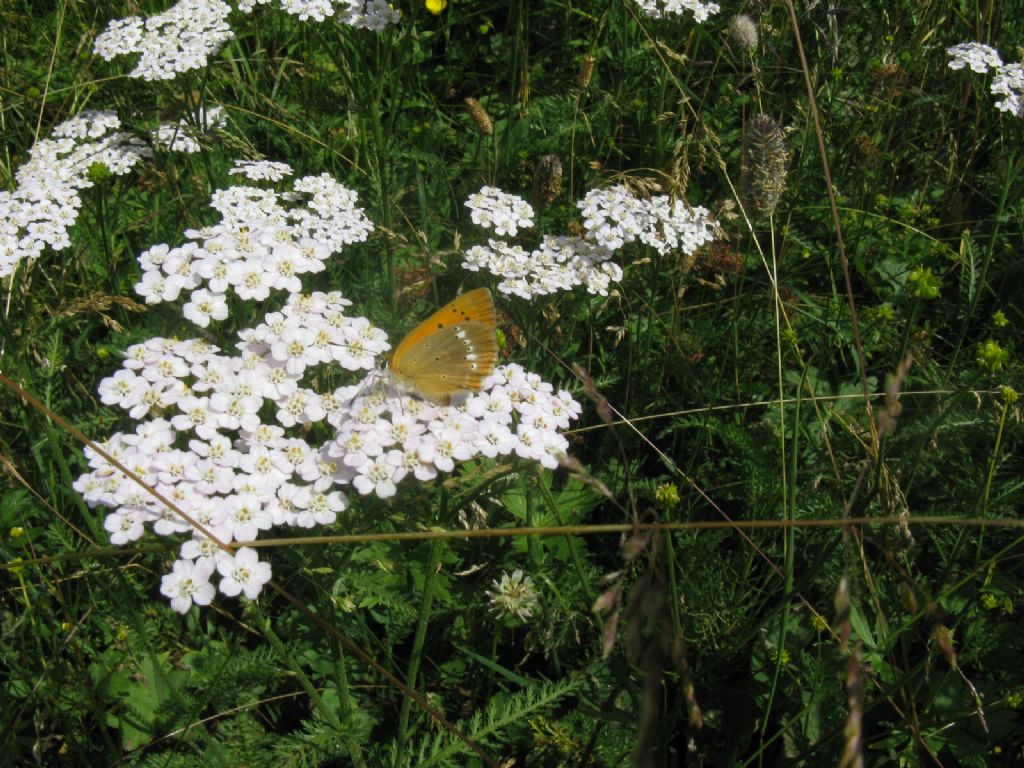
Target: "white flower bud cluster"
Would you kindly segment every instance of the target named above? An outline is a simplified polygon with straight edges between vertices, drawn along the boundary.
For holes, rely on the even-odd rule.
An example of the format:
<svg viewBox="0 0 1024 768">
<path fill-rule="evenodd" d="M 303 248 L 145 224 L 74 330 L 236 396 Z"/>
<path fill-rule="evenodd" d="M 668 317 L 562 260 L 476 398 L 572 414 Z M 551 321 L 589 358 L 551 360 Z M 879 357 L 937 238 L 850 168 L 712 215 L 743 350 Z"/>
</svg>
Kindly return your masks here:
<svg viewBox="0 0 1024 768">
<path fill-rule="evenodd" d="M 16 171 L 17 186 L 13 192 L 0 191 L 0 278 L 10 275 L 21 261 L 36 259 L 46 247 L 61 251 L 71 245 L 68 230 L 77 220 L 82 203 L 79 190 L 94 186 L 88 172 L 94 167 L 103 167 L 113 175 L 124 175 L 142 159 L 150 154 L 150 149 L 139 139 L 117 130 L 122 125 L 115 113 L 104 111 L 87 111 L 53 128 L 50 138 L 37 141 L 30 150 L 30 159 Z"/>
<path fill-rule="evenodd" d="M 502 240 L 489 239 L 487 245 L 472 246 L 466 252 L 462 266 L 473 271 L 487 271 L 501 279 L 497 286 L 499 291 L 526 299 L 583 286 L 591 294 L 607 295 L 611 283 L 621 281 L 623 274 L 621 267 L 610 260 L 617 249 L 637 240 L 656 249 L 663 256 L 677 249 L 689 255 L 716 236 L 707 208 L 687 206 L 682 200 L 672 200 L 666 195 L 640 199 L 622 185 L 593 191 L 577 204 L 584 218 L 584 237 L 545 235 L 539 248 L 530 251 Z M 523 215 L 524 200 L 491 187 L 485 187 L 467 200 L 474 222 L 499 233 L 515 234 L 519 227 L 532 226 L 532 208 L 528 217 Z"/>
</svg>

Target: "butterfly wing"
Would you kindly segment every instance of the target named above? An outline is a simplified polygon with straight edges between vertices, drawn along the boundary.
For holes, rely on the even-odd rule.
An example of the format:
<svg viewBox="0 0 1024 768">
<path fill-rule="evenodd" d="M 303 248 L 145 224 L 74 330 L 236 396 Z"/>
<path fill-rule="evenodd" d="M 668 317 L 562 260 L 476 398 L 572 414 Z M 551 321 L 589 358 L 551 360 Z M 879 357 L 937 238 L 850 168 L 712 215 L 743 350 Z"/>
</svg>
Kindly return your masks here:
<svg viewBox="0 0 1024 768">
<path fill-rule="evenodd" d="M 461 391 L 477 391 L 486 377 L 490 375 L 497 361 L 498 349 L 494 327 L 474 321 L 444 327 L 408 350 L 404 357 L 392 363 L 392 374 L 426 399 L 445 402 L 455 393 Z"/>
<path fill-rule="evenodd" d="M 498 347 L 495 332 L 496 312 L 488 289 L 477 289 L 461 295 L 429 317 L 401 341 L 391 359 L 391 372 L 399 382 L 430 400 L 445 402 L 457 391 L 477 391 L 497 362 Z"/>
</svg>

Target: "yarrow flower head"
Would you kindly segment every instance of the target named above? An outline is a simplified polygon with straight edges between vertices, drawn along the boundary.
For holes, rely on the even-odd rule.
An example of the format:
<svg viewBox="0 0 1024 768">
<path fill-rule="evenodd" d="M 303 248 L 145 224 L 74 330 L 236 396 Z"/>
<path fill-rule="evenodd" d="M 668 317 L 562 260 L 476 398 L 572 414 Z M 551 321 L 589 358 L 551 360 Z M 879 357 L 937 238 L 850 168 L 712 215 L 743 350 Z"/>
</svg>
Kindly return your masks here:
<svg viewBox="0 0 1024 768">
<path fill-rule="evenodd" d="M 1011 63 L 1000 67 L 997 71 L 990 86 L 990 92 L 994 95 L 1006 97 L 996 102 L 996 106 L 1000 111 L 1007 112 L 1017 117 L 1024 117 L 1024 66 L 1020 63 Z"/>
<path fill-rule="evenodd" d="M 205 67 L 210 59 L 234 35 L 226 19 L 232 8 L 220 0 L 180 0 L 164 13 L 144 19 L 133 17 L 114 20 L 94 42 L 94 53 L 109 61 L 118 55 L 136 53 L 141 57 L 129 76 L 151 81 L 172 79 L 180 73 Z"/>
<path fill-rule="evenodd" d="M 539 603 L 539 593 L 536 589 L 530 576 L 524 574 L 520 569 L 515 569 L 511 575 L 505 571 L 500 578 L 492 582 L 493 589 L 486 592 L 492 604 L 491 608 L 500 616 L 514 616 L 520 620 L 524 621 L 532 616 Z"/>
<path fill-rule="evenodd" d="M 981 74 L 987 73 L 991 69 L 999 68 L 1003 63 L 997 50 L 989 46 L 976 42 L 957 44 L 947 49 L 947 54 L 950 58 L 948 65 L 950 69 L 958 70 L 968 66 L 972 71 Z"/>
<path fill-rule="evenodd" d="M 150 295 L 169 302 L 176 292 L 191 291 L 183 315 L 200 328 L 227 315 L 225 292 L 230 286 L 243 298 L 262 288 L 287 292 L 282 309 L 265 314 L 259 323 L 239 331 L 232 352 L 203 341 L 154 338 L 127 348 L 122 368 L 99 384 L 101 402 L 120 408 L 137 422 L 134 428 L 112 435 L 101 447 L 171 504 L 159 500 L 114 467 L 99 451 L 85 451 L 90 469 L 74 485 L 89 505 L 109 509 L 104 525 L 115 545 L 137 541 L 148 528 L 160 536 L 188 534 L 175 565 L 160 588 L 178 612 L 211 602 L 213 591 L 255 598 L 270 576 L 270 568 L 244 547 L 229 555 L 223 547 L 253 540 L 275 527 L 309 528 L 333 524 L 349 505 L 348 487 L 361 496 L 392 497 L 403 482 L 428 481 L 466 461 L 513 455 L 554 469 L 569 446 L 561 431 L 580 415 L 580 405 L 569 395 L 513 363 L 494 370 L 479 392 L 459 394 L 444 406 L 403 394 L 377 366 L 390 345 L 385 334 L 366 319 L 347 314 L 351 303 L 339 293 L 303 293 L 296 277 L 309 266 L 365 237 L 371 225 L 354 205 L 355 195 L 327 176 L 300 178 L 287 196 L 246 186 L 217 191 L 212 202 L 223 220 L 207 230 L 188 232 L 183 246 L 154 245 L 139 256 Z M 306 380 L 311 371 L 325 366 L 364 375 L 361 381 L 326 393 L 313 390 Z M 295 262 L 289 270 L 279 268 L 289 259 Z"/>
<path fill-rule="evenodd" d="M 582 284 L 589 293 L 607 295 L 611 283 L 622 279 L 622 270 L 616 263 L 609 261 L 613 254 L 612 250 L 579 237 L 547 235 L 543 240 L 540 247 L 530 252 L 502 241 L 490 239 L 487 246 L 472 246 L 466 252 L 463 266 L 473 271 L 483 270 L 503 279 L 496 285 L 499 291 L 526 299 L 568 290 Z"/>
<path fill-rule="evenodd" d="M 538 248 L 530 251 L 502 240 L 489 239 L 487 245 L 474 245 L 466 251 L 463 266 L 473 271 L 486 271 L 502 279 L 497 286 L 499 291 L 526 299 L 583 286 L 591 294 L 607 295 L 612 283 L 620 281 L 623 275 L 621 267 L 611 260 L 615 251 L 636 240 L 653 247 L 663 256 L 677 250 L 689 254 L 714 239 L 716 230 L 707 209 L 688 205 L 665 195 L 639 198 L 622 185 L 604 189 L 593 190 L 577 203 L 584 217 L 584 236 L 545 236 Z M 477 195 L 471 196 L 467 204 L 473 211 L 473 222 L 498 230 L 493 221 L 499 218 L 503 230 L 513 235 L 518 229 L 508 224 L 509 211 L 515 203 L 492 204 L 488 201 L 505 200 L 522 201 L 493 188 L 486 187 Z M 529 211 L 531 226 L 533 212 Z"/>
<path fill-rule="evenodd" d="M 373 227 L 357 204 L 356 194 L 325 175 L 297 180 L 291 193 L 283 194 L 255 187 L 237 186 L 214 193 L 213 206 L 222 214 L 222 221 L 208 228 L 186 231 L 187 243 L 172 249 L 165 245 L 153 246 L 139 257 L 144 272 L 135 289 L 150 304 L 177 300 L 183 292 L 189 297 L 183 312 L 201 328 L 226 316 L 226 294 L 229 289 L 245 300 L 263 301 L 274 290 L 301 291 L 300 275 L 324 270 L 324 258 L 350 244 L 365 240 Z M 281 167 L 260 169 L 259 173 L 282 173 Z"/>
<path fill-rule="evenodd" d="M 506 193 L 496 187 L 484 186 L 479 192 L 471 195 L 466 201 L 466 205 L 471 211 L 471 218 L 475 224 L 494 231 L 497 235 L 515 237 L 520 229 L 531 228 L 534 224 L 534 211 L 531 205 L 517 196 Z"/>
<path fill-rule="evenodd" d="M 293 170 L 290 165 L 282 162 L 266 161 L 253 161 L 237 160 L 229 173 L 233 175 L 242 175 L 250 180 L 257 181 L 267 180 L 277 182 L 292 174 Z"/>
<path fill-rule="evenodd" d="M 94 169 L 102 167 L 105 174 L 124 175 L 152 151 L 140 140 L 119 130 L 121 122 L 114 112 L 87 111 L 56 126 L 49 137 L 36 142 L 30 151 L 30 159 L 16 171 L 17 186 L 13 192 L 0 191 L 0 278 L 10 275 L 21 261 L 37 259 L 47 247 L 61 251 L 72 244 L 67 230 L 76 222 L 82 202 L 78 191 L 93 186 Z"/>
<path fill-rule="evenodd" d="M 173 79 L 181 73 L 203 68 L 234 35 L 227 19 L 232 7 L 221 0 L 181 0 L 164 12 L 147 18 L 131 17 L 112 20 L 94 42 L 93 52 L 109 62 L 118 55 L 140 54 L 138 62 L 128 76 L 152 81 Z M 379 31 L 399 21 L 400 13 L 386 0 L 238 0 L 238 10 L 250 14 L 257 5 L 267 5 L 273 1 L 284 11 L 303 20 L 323 21 L 331 17 L 348 26 Z"/>
<path fill-rule="evenodd" d="M 326 420 L 337 427 L 337 436 L 325 452 L 338 465 L 336 480 L 351 484 L 361 494 L 387 498 L 396 494 L 398 483 L 410 476 L 423 482 L 453 470 L 456 464 L 476 458 L 514 455 L 554 470 L 569 446 L 560 432 L 579 416 L 581 407 L 567 392 L 558 390 L 515 363 L 499 367 L 484 381 L 480 391 L 456 397 L 452 404 L 440 405 L 404 395 L 373 374 L 365 382 L 333 393 L 339 406 Z"/>
<path fill-rule="evenodd" d="M 1017 117 L 1024 117 L 1024 64 L 1019 62 L 1004 64 L 997 50 L 989 46 L 976 42 L 969 42 L 947 48 L 949 68 L 957 70 L 968 67 L 973 71 L 983 75 L 993 69 L 995 73 L 989 88 L 991 94 L 1004 97 L 996 102 L 996 106 L 1000 111 L 1007 112 Z"/>
<path fill-rule="evenodd" d="M 677 16 L 692 12 L 695 22 L 702 23 L 708 19 L 711 15 L 716 14 L 720 11 L 720 6 L 713 2 L 701 2 L 701 0 L 634 0 L 643 12 L 650 17 L 658 19 L 668 16 Z"/>
<path fill-rule="evenodd" d="M 267 5 L 273 3 L 286 12 L 297 17 L 303 21 L 310 20 L 322 22 L 329 18 L 336 18 L 340 23 L 350 26 L 378 31 L 399 21 L 400 13 L 386 0 L 241 0 L 238 4 L 239 10 L 247 13 L 252 11 L 256 5 Z"/>
<path fill-rule="evenodd" d="M 672 200 L 666 195 L 659 195 L 644 199 L 636 196 L 623 186 L 619 186 L 591 191 L 578 205 L 583 216 L 588 239 L 613 250 L 636 239 L 654 248 L 663 256 L 676 249 L 691 255 L 698 247 L 713 240 L 716 234 L 708 210 L 702 207 L 690 207 L 680 200 Z"/>
</svg>

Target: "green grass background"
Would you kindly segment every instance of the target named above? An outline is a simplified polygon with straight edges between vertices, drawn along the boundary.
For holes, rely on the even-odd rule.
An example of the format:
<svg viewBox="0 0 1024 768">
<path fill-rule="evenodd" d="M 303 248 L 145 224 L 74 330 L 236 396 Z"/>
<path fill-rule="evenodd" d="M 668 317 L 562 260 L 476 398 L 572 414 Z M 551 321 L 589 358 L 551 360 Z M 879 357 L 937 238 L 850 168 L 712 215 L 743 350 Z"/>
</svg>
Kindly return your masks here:
<svg viewBox="0 0 1024 768">
<path fill-rule="evenodd" d="M 562 193 L 539 214 L 535 234 L 568 232 L 586 190 L 618 182 L 659 186 L 716 212 L 724 238 L 690 258 L 627 247 L 624 280 L 608 298 L 576 292 L 530 301 L 500 298 L 508 357 L 573 392 L 586 409 L 569 442 L 585 473 L 504 464 L 429 485 L 404 484 L 391 502 L 359 497 L 329 535 L 459 529 L 459 513 L 480 515 L 485 527 L 741 521 L 754 527 L 284 546 L 266 552 L 277 579 L 308 612 L 267 591 L 257 605 L 224 600 L 180 618 L 157 592 L 174 549 L 149 536 L 134 551 L 110 551 L 102 520 L 70 488 L 85 466 L 79 443 L 7 387 L 0 402 L 0 555 L 0 755 L 9 765 L 242 765 L 469 766 L 1017 765 L 1024 759 L 1020 505 L 1023 480 L 1020 417 L 1022 119 L 996 112 L 986 77 L 946 68 L 946 46 L 978 39 L 1019 61 L 1024 13 L 1011 2 L 797 3 L 796 28 L 786 2 L 728 3 L 703 26 L 688 17 L 651 21 L 630 2 L 453 2 L 440 16 L 403 1 L 401 23 L 379 34 L 298 20 L 270 7 L 230 18 L 236 36 L 205 69 L 163 84 L 129 80 L 130 59 L 102 62 L 90 48 L 110 18 L 163 11 L 161 3 L 9 2 L 0 4 L 0 178 L 8 185 L 35 140 L 85 108 L 112 109 L 140 135 L 166 117 L 221 104 L 228 121 L 195 156 L 159 152 L 144 166 L 87 190 L 71 248 L 23 266 L 3 283 L 2 372 L 95 440 L 124 427 L 122 414 L 99 404 L 95 389 L 130 343 L 183 332 L 179 309 L 134 304 L 140 251 L 214 220 L 207 201 L 238 157 L 289 161 L 300 174 L 328 172 L 358 192 L 377 230 L 305 286 L 341 290 L 371 321 L 394 333 L 484 277 L 461 270 L 459 250 L 482 240 L 462 202 L 485 183 L 528 197 L 538 159 L 552 153 L 564 164 Z M 739 216 L 751 117 L 768 113 L 784 127 L 786 190 L 772 216 Z M 541 610 L 528 622 L 495 619 L 485 592 L 504 569 L 527 571 L 541 592 Z M 903 410 L 894 431 L 877 437 L 886 381 L 910 355 L 914 363 L 899 385 Z M 748 12 L 761 33 L 752 52 L 728 37 L 728 21 Z M 490 136 L 477 131 L 464 99 L 478 99 L 494 122 Z M 805 525 L 846 516 L 903 520 L 844 528 Z M 813 116 L 816 109 L 836 198 L 836 229 Z M 352 644 L 422 696 L 414 699 L 353 651 Z M 229 334 L 252 320 L 241 306 L 217 333 Z M 592 56 L 593 78 L 581 87 L 579 69 Z M 607 421 L 588 388 L 615 409 Z M 609 610 L 590 610 L 603 593 Z"/>
</svg>

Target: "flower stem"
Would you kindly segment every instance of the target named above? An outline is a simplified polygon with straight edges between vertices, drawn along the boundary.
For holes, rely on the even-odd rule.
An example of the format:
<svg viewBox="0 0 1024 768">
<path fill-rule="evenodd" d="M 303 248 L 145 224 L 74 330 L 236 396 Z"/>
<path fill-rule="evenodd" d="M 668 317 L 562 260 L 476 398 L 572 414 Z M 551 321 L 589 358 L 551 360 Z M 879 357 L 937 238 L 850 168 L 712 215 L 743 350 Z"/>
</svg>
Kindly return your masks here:
<svg viewBox="0 0 1024 768">
<path fill-rule="evenodd" d="M 444 539 L 434 539 L 431 544 L 427 568 L 424 576 L 423 597 L 420 607 L 406 682 L 409 687 L 415 689 L 433 597 L 433 582 L 440 563 L 444 545 Z M 407 742 L 407 732 L 411 701 L 408 697 L 402 700 L 399 718 L 396 753 L 394 764 L 395 768 L 404 765 Z"/>
</svg>

